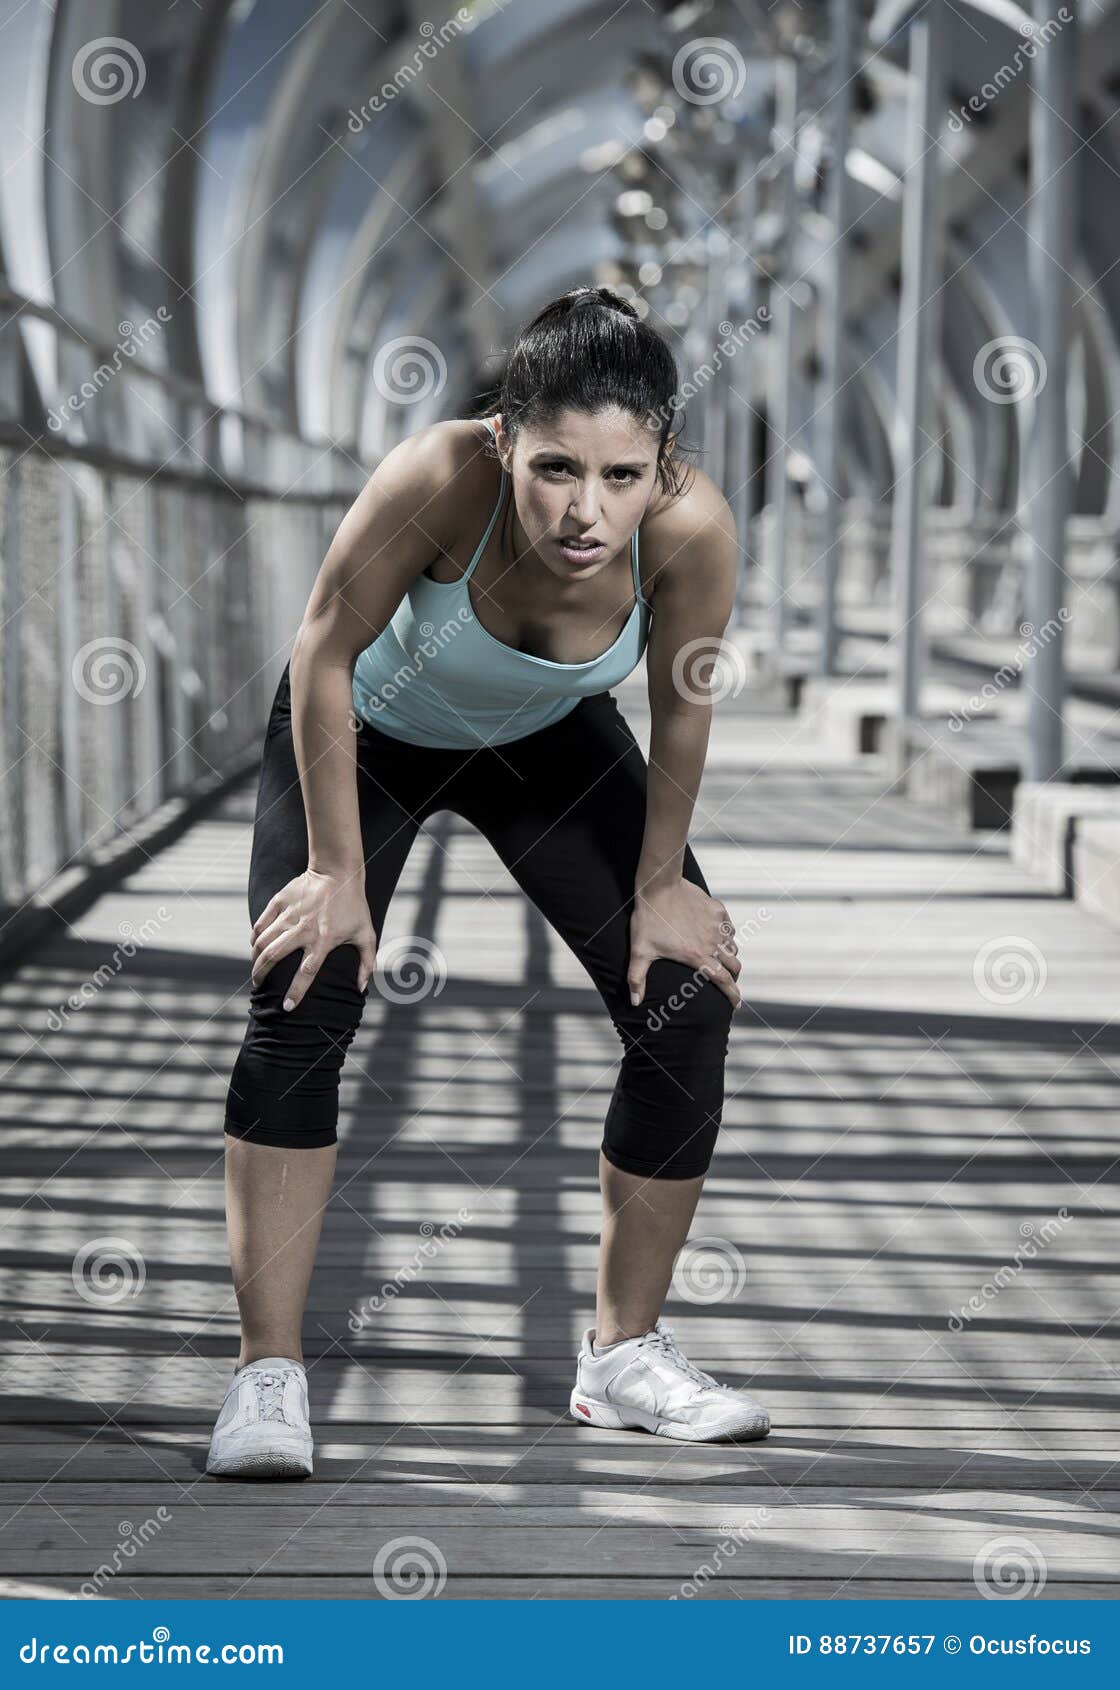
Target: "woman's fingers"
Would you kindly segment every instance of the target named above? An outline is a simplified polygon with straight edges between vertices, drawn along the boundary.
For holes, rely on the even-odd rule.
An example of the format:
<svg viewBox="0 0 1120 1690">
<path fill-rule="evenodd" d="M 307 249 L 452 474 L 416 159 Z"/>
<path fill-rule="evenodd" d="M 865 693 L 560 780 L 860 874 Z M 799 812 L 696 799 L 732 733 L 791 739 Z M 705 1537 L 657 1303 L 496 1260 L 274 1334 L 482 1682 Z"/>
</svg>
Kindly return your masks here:
<svg viewBox="0 0 1120 1690">
<path fill-rule="evenodd" d="M 377 937 L 366 902 L 354 877 L 338 878 L 309 868 L 275 893 L 252 924 L 252 982 L 256 988 L 278 961 L 294 951 L 303 951 L 282 1006 L 289 1011 L 302 1002 L 326 957 L 339 946 L 353 945 L 359 952 L 356 983 L 363 992 L 375 965 Z"/>
<path fill-rule="evenodd" d="M 350 941 L 339 938 L 309 942 L 309 937 L 299 927 L 275 932 L 267 928 L 259 937 L 254 947 L 254 960 L 251 977 L 254 985 L 259 984 L 281 958 L 302 947 L 305 953 L 296 971 L 282 1006 L 289 1011 L 301 1002 L 320 968 L 324 958 L 330 950 Z M 358 989 L 364 991 L 376 964 L 376 942 L 372 939 L 358 943 L 359 959 L 357 974 Z"/>
<path fill-rule="evenodd" d="M 293 918 L 293 913 L 277 894 L 270 902 L 251 929 L 252 949 L 254 955 L 259 953 L 267 943 L 287 927 L 296 924 Z"/>
<path fill-rule="evenodd" d="M 254 940 L 251 951 L 251 969 L 255 980 L 259 961 L 267 949 L 274 943 L 289 932 L 299 930 L 286 926 L 284 914 L 279 914 L 274 921 L 260 931 Z"/>
<path fill-rule="evenodd" d="M 732 974 L 719 962 L 714 960 L 703 965 L 703 970 L 709 979 L 721 989 L 736 1009 L 739 1004 L 741 996 Z"/>
<path fill-rule="evenodd" d="M 274 894 L 251 927 L 251 934 L 254 938 L 267 927 L 270 926 L 282 908 L 282 894 L 279 892 Z"/>
<path fill-rule="evenodd" d="M 717 912 L 720 916 L 719 927 L 720 936 L 716 944 L 716 951 L 718 959 L 733 978 L 737 979 L 743 968 L 738 956 L 738 946 L 735 936 L 735 927 L 730 915 L 725 906 L 719 904 Z"/>
<path fill-rule="evenodd" d="M 737 976 L 741 969 L 742 965 L 738 957 L 737 948 L 733 941 L 721 941 L 717 939 L 710 954 L 713 961 L 717 964 L 725 967 Z M 708 957 L 701 959 L 706 963 Z"/>
<path fill-rule="evenodd" d="M 254 960 L 251 976 L 254 985 L 259 984 L 279 959 L 298 948 L 305 942 L 297 928 L 281 932 L 264 945 Z"/>
<path fill-rule="evenodd" d="M 298 1006 L 309 988 L 328 948 L 320 944 L 309 946 L 294 976 L 283 1002 L 283 1009 L 291 1010 Z"/>
<path fill-rule="evenodd" d="M 376 964 L 376 939 L 371 936 L 360 942 L 359 947 L 358 986 L 359 990 L 364 991 L 373 972 Z"/>
</svg>

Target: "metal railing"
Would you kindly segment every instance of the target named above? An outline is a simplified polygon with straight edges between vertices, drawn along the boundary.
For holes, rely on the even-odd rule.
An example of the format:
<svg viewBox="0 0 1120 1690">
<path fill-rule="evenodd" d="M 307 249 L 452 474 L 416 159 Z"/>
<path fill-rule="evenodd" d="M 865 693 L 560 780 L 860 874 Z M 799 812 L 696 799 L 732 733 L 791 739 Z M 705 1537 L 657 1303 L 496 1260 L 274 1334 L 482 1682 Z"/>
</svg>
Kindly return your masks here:
<svg viewBox="0 0 1120 1690">
<path fill-rule="evenodd" d="M 12 381 L 0 408 L 0 757 L 5 790 L 0 812 L 0 948 L 14 912 L 64 874 L 70 880 L 102 864 L 171 804 L 184 804 L 242 773 L 257 751 L 267 708 L 325 548 L 368 471 L 336 444 L 316 445 L 245 409 L 215 406 L 199 386 L 119 353 L 52 310 L 0 289 L 0 302 L 16 314 L 3 329 L 6 371 L 18 369 L 15 344 L 38 374 L 56 372 L 54 423 L 40 416 L 31 428 L 15 415 Z"/>
</svg>

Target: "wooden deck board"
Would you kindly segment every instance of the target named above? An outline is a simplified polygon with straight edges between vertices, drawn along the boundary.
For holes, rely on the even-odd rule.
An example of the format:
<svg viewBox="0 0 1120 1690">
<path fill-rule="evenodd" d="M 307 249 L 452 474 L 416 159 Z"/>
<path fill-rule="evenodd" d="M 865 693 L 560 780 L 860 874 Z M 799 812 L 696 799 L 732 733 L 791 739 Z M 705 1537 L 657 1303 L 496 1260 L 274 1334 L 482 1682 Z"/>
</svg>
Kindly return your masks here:
<svg viewBox="0 0 1120 1690">
<path fill-rule="evenodd" d="M 772 1601 L 796 1599 L 854 1601 L 891 1599 L 942 1600 L 980 1600 L 972 1581 L 847 1578 L 839 1575 L 749 1579 L 742 1575 L 693 1581 L 683 1593 L 687 1600 L 735 1600 Z M 123 1599 L 148 1600 L 239 1599 L 252 1600 L 369 1600 L 372 1593 L 370 1577 L 256 1574 L 234 1582 L 225 1575 L 166 1575 L 153 1577 L 134 1574 L 121 1578 Z M 616 1573 L 610 1578 L 498 1576 L 492 1573 L 482 1577 L 448 1576 L 443 1584 L 433 1586 L 427 1600 L 527 1600 L 656 1601 L 682 1598 L 682 1581 Z M 1115 1600 L 1114 1581 L 1047 1581 L 1042 1592 L 1047 1601 Z M 19 1597 L 56 1599 L 62 1583 L 0 1577 L 0 1600 Z M 928 1627 L 935 1628 L 935 1616 L 931 1614 Z"/>
<path fill-rule="evenodd" d="M 396 1537 L 423 1535 L 445 1566 L 439 1599 L 980 1597 L 972 1566 L 994 1542 L 1026 1542 L 1045 1567 L 1045 1597 L 1115 1599 L 1119 1589 L 1120 1410 L 1116 1392 L 1120 933 L 1040 888 L 1008 861 L 1006 837 L 962 834 L 948 819 L 888 791 L 880 764 L 824 758 L 794 720 L 758 712 L 747 693 L 718 709 L 692 840 L 710 885 L 730 904 L 740 930 L 747 1004 L 733 1026 L 723 1133 L 665 1313 L 696 1362 L 764 1397 L 775 1428 L 763 1444 L 694 1446 L 577 1426 L 566 1415 L 575 1344 L 593 1315 L 599 1215 L 595 1160 L 620 1046 L 581 965 L 525 901 L 484 840 L 447 813 L 432 818 L 411 855 L 381 941 L 417 932 L 441 947 L 448 977 L 438 997 L 405 1005 L 371 996 L 343 1078 L 339 1168 L 304 1323 L 318 1463 L 304 1484 L 218 1483 L 203 1473 L 209 1430 L 237 1348 L 223 1219 L 221 1103 L 245 1020 L 246 886 L 253 793 L 242 791 L 0 984 L 6 1155 L 0 1189 L 0 1594 L 72 1594 L 118 1551 L 103 1596 L 374 1598 L 373 1556 Z M 125 1241 L 145 1268 L 134 1295 L 100 1299 L 72 1275 L 81 1246 L 103 1236 Z M 124 921 L 138 929 L 160 907 L 169 912 L 131 959 L 105 970 Z M 985 944 L 1034 972 L 1026 990 L 976 962 Z M 731 1276 L 718 1297 L 699 1273 L 706 1238 Z M 162 1506 L 169 1515 L 129 1559 L 119 1549 Z M 640 738 L 647 732 L 640 689 L 623 688 L 622 703 Z M 469 1218 L 430 1256 L 417 1248 L 463 1209 Z M 696 1579 L 729 1530 L 732 1552 Z"/>
</svg>

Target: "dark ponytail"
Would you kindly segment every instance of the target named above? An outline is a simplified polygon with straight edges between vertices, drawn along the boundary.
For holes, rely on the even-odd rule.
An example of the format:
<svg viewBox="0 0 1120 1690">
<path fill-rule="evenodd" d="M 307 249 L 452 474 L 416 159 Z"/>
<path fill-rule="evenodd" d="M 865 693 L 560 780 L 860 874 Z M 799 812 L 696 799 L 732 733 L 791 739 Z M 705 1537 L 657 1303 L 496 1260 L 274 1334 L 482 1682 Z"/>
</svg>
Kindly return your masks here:
<svg viewBox="0 0 1120 1690">
<path fill-rule="evenodd" d="M 642 319 L 629 303 L 606 286 L 572 288 L 543 308 L 519 334 L 510 349 L 501 381 L 490 393 L 485 415 L 501 414 L 504 428 L 513 440 L 524 426 L 547 426 L 563 409 L 591 413 L 615 405 L 647 424 L 658 443 L 657 480 L 663 491 L 678 495 L 683 489 L 676 455 L 683 415 L 676 362 L 669 343 Z"/>
</svg>

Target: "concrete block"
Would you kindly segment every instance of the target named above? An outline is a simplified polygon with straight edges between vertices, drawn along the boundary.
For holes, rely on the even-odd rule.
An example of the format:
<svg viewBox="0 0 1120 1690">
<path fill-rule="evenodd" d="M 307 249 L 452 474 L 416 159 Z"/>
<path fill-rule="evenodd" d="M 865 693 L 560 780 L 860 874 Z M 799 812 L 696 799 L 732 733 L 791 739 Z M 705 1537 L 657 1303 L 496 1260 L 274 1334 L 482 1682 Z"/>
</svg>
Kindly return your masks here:
<svg viewBox="0 0 1120 1690">
<path fill-rule="evenodd" d="M 897 695 L 893 684 L 887 677 L 863 676 L 856 678 L 813 676 L 806 678 L 802 692 L 802 712 L 808 728 L 820 737 L 822 748 L 835 754 L 855 757 L 884 750 L 883 738 L 886 725 L 896 711 Z M 923 688 L 923 710 L 925 719 L 931 721 L 944 720 L 963 708 L 968 695 L 964 689 L 956 685 L 933 682 Z"/>
<path fill-rule="evenodd" d="M 1076 896 L 1073 848 L 1076 833 L 1088 816 L 1120 822 L 1120 785 L 1102 785 L 1080 782 L 1055 781 L 1051 782 L 1020 782 L 1014 791 L 1010 853 L 1013 862 L 1037 877 L 1046 889 L 1060 896 Z"/>
<path fill-rule="evenodd" d="M 1072 843 L 1072 871 L 1077 902 L 1087 909 L 1103 916 L 1120 928 L 1120 820 L 1087 816 L 1078 823 Z"/>
</svg>

